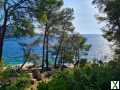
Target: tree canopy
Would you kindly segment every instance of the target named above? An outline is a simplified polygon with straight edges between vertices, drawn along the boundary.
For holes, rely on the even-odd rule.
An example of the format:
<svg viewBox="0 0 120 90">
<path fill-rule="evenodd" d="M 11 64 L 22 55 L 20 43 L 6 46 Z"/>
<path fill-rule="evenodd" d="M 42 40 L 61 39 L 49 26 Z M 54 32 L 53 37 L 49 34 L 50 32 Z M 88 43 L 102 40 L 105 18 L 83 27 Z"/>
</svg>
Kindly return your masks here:
<svg viewBox="0 0 120 90">
<path fill-rule="evenodd" d="M 100 21 L 105 22 L 105 26 L 102 28 L 104 33 L 104 37 L 108 39 L 110 41 L 114 42 L 116 48 L 115 51 L 117 56 L 120 56 L 120 11 L 119 13 L 120 9 L 120 0 L 93 0 L 93 4 L 95 4 L 98 8 L 100 12 L 101 13 L 104 15 L 100 15 L 97 17 Z"/>
</svg>

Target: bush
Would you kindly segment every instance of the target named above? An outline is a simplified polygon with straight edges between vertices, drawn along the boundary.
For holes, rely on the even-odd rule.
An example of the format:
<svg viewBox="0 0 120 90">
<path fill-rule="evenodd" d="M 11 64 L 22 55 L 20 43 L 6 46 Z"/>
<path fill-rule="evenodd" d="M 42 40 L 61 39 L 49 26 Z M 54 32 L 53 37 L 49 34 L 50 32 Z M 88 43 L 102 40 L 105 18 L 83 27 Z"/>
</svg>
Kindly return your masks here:
<svg viewBox="0 0 120 90">
<path fill-rule="evenodd" d="M 11 72 L 11 70 L 9 69 L 5 70 L 4 72 L 0 73 L 1 78 L 0 83 L 1 81 L 0 86 L 1 84 L 0 90 L 24 90 L 25 88 L 30 86 L 31 85 L 31 81 L 29 75 L 27 73 L 23 72 L 18 73 L 16 72 Z"/>
<path fill-rule="evenodd" d="M 45 82 L 40 82 L 37 88 L 39 89 L 37 90 L 48 90 L 48 84 Z"/>
<path fill-rule="evenodd" d="M 80 65 L 77 67 L 73 69 L 69 70 L 60 71 L 54 74 L 50 81 L 46 82 L 48 83 L 43 83 L 39 84 L 38 89 L 38 90 L 110 90 L 110 81 L 120 81 L 120 71 L 119 73 L 120 69 L 120 65 L 117 61 L 117 63 L 113 62 L 115 63 L 110 62 L 112 63 L 107 63 L 103 64 L 91 63 L 93 64 L 89 63 L 85 64 L 81 67 L 81 65 Z M 44 86 L 44 89 L 43 88 Z"/>
<path fill-rule="evenodd" d="M 12 71 L 11 69 L 6 69 L 6 70 L 0 73 L 0 76 L 3 78 L 7 78 L 5 79 L 12 77 L 16 77 L 17 75 L 17 73 Z"/>
<path fill-rule="evenodd" d="M 66 76 L 67 72 L 63 72 L 57 71 L 59 72 L 56 72 L 53 76 L 51 80 L 46 83 L 47 82 L 43 82 L 39 83 L 38 88 L 38 90 L 71 90 L 69 89 L 73 86 L 71 84 L 70 86 L 70 81 L 71 81 L 69 77 Z"/>
<path fill-rule="evenodd" d="M 10 81 L 8 85 L 8 83 L 6 83 L 3 85 L 2 86 L 1 88 L 0 86 L 0 90 L 25 90 L 25 88 L 29 87 L 30 83 L 30 80 L 17 79 L 16 81 L 11 83 Z"/>
<path fill-rule="evenodd" d="M 1 59 L 0 62 L 0 73 L 3 69 L 4 64 L 3 63 Z"/>
</svg>

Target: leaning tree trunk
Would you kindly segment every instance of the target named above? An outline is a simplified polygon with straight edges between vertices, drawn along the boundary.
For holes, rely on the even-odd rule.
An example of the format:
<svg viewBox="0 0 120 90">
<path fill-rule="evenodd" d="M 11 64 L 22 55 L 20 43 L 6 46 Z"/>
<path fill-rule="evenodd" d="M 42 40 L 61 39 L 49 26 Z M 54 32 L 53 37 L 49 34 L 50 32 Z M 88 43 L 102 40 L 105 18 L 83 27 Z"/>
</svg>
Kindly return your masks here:
<svg viewBox="0 0 120 90">
<path fill-rule="evenodd" d="M 60 42 L 56 55 L 54 65 L 55 68 L 56 66 L 58 57 L 62 44 L 63 39 L 61 39 Z"/>
<path fill-rule="evenodd" d="M 25 60 L 23 64 L 22 64 L 18 70 L 18 71 L 22 70 L 24 66 L 27 62 L 27 60 Z"/>
<path fill-rule="evenodd" d="M 27 53 L 25 48 L 23 48 L 24 54 L 24 61 L 22 65 L 20 66 L 19 70 L 22 70 L 25 64 L 26 64 L 30 57 L 31 51 L 31 49 L 27 50 L 29 51 Z"/>
<path fill-rule="evenodd" d="M 6 10 L 4 20 L 3 24 L 0 29 L 0 62 L 2 59 L 3 46 L 4 39 L 7 27 L 7 20 L 8 14 L 7 16 L 7 12 Z"/>
<path fill-rule="evenodd" d="M 58 56 L 62 47 L 64 40 L 64 35 L 65 31 L 64 31 L 62 36 L 60 42 L 57 52 L 55 59 L 54 66 L 55 67 L 56 67 Z"/>
</svg>

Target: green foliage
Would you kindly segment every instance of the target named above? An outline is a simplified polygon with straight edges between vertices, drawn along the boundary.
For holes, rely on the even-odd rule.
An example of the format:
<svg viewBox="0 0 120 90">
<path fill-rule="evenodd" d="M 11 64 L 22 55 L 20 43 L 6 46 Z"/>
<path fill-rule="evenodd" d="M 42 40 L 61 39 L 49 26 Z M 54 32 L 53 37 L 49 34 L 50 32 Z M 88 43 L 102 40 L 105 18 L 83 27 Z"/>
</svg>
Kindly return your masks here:
<svg viewBox="0 0 120 90">
<path fill-rule="evenodd" d="M 8 69 L 0 73 L 0 76 L 5 79 L 5 78 L 8 79 L 10 77 L 18 76 L 16 75 L 18 74 L 14 72 L 13 73 L 11 69 Z"/>
<path fill-rule="evenodd" d="M 45 23 L 44 24 L 48 22 L 51 14 L 53 12 L 60 8 L 63 4 L 63 1 L 61 0 L 39 0 L 36 6 L 37 6 L 35 9 L 35 14 L 39 22 L 40 21 L 41 23 Z"/>
<path fill-rule="evenodd" d="M 66 74 L 70 73 L 68 71 L 64 72 L 66 71 L 62 72 L 58 71 L 53 77 L 51 81 L 49 82 L 48 83 L 49 90 L 62 90 L 60 89 L 66 90 L 70 90 L 71 87 L 72 89 L 71 85 L 70 81 L 71 81 L 70 77 L 67 77 Z"/>
<path fill-rule="evenodd" d="M 40 82 L 37 88 L 39 90 L 48 90 L 48 84 L 45 82 Z"/>
<path fill-rule="evenodd" d="M 13 26 L 13 32 L 15 36 L 23 36 L 28 35 L 33 36 L 35 34 L 33 28 L 34 30 L 32 23 L 29 19 L 24 18 L 20 20 L 22 21 L 20 22 L 15 22 Z M 18 23 L 19 23 L 19 24 L 18 25 Z"/>
<path fill-rule="evenodd" d="M 87 63 L 87 59 L 81 59 L 79 63 L 80 63 L 79 66 L 82 67 L 86 65 Z"/>
<path fill-rule="evenodd" d="M 30 83 L 30 80 L 22 79 L 20 79 L 15 82 L 8 84 L 10 85 L 5 85 L 0 88 L 2 90 L 25 90 L 25 88 L 29 87 Z"/>
<path fill-rule="evenodd" d="M 86 51 L 90 51 L 88 50 L 93 46 L 89 44 L 84 44 L 83 50 L 84 48 Z"/>
<path fill-rule="evenodd" d="M 29 87 L 31 84 L 30 78 L 28 74 L 24 72 L 22 72 L 18 73 L 9 69 L 6 70 L 0 73 L 0 83 L 1 81 L 0 86 L 1 84 L 0 90 L 25 90 L 25 88 Z"/>
<path fill-rule="evenodd" d="M 38 90 L 62 90 L 60 89 L 65 90 L 70 90 L 71 87 L 72 89 L 72 86 L 70 82 L 72 80 L 70 78 L 65 75 L 69 73 L 67 72 L 62 72 L 58 71 L 54 76 L 53 74 L 52 80 L 50 82 L 46 83 L 40 83 L 38 87 Z M 43 86 L 40 86 L 41 85 Z"/>
<path fill-rule="evenodd" d="M 74 54 L 75 53 L 71 50 L 68 50 L 63 53 L 63 58 L 65 61 L 66 62 L 73 62 Z"/>
<path fill-rule="evenodd" d="M 0 60 L 0 71 L 1 71 L 4 65 L 3 66 L 3 62 L 4 61 Z"/>
<path fill-rule="evenodd" d="M 49 81 L 46 83 L 42 83 L 39 85 L 43 84 L 42 85 L 42 87 L 45 87 L 46 89 L 47 90 L 63 90 L 61 89 L 66 90 L 110 90 L 110 81 L 115 81 L 115 80 L 119 81 L 120 80 L 119 76 L 120 74 L 119 70 L 120 72 L 120 66 L 119 62 L 117 62 L 111 61 L 111 62 L 104 64 L 90 63 L 82 62 L 85 63 L 82 67 L 80 66 L 76 67 L 73 69 L 69 70 L 59 71 L 53 75 L 53 76 L 50 81 Z M 39 86 L 39 89 L 37 90 L 42 90 L 41 86 Z"/>
<path fill-rule="evenodd" d="M 100 13 L 103 13 L 98 16 L 99 21 L 100 19 L 104 24 L 105 25 L 102 29 L 104 33 L 103 37 L 104 36 L 108 41 L 113 41 L 115 46 L 115 57 L 113 57 L 119 59 L 120 55 L 120 0 L 93 0 L 93 4 L 95 4 L 98 8 Z"/>
</svg>

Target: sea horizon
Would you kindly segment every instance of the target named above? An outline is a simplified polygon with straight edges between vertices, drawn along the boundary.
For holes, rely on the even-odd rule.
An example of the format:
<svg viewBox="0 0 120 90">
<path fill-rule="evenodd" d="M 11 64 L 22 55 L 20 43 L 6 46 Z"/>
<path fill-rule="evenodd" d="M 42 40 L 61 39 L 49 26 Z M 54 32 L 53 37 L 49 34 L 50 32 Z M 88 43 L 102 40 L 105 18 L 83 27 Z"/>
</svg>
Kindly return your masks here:
<svg viewBox="0 0 120 90">
<path fill-rule="evenodd" d="M 110 59 L 111 53 L 113 51 L 109 50 L 111 49 L 109 45 L 109 42 L 105 39 L 103 38 L 101 34 L 81 34 L 82 36 L 86 38 L 87 43 L 91 45 L 91 47 L 89 51 L 88 50 L 88 55 L 84 56 L 86 57 L 92 60 L 92 59 L 105 60 L 105 59 L 107 60 Z M 23 52 L 20 45 L 18 45 L 17 38 L 13 37 L 9 38 L 11 37 L 7 38 L 6 38 L 4 43 L 3 54 L 3 58 L 5 63 L 10 64 L 19 64 L 23 63 Z M 37 54 L 40 54 L 40 52 L 42 57 L 42 45 L 40 46 L 33 47 L 33 51 Z M 83 58 L 82 56 L 81 58 Z M 109 58 L 107 59 L 106 58 L 107 58 Z"/>
</svg>

